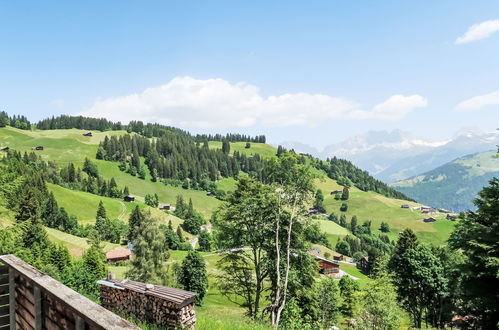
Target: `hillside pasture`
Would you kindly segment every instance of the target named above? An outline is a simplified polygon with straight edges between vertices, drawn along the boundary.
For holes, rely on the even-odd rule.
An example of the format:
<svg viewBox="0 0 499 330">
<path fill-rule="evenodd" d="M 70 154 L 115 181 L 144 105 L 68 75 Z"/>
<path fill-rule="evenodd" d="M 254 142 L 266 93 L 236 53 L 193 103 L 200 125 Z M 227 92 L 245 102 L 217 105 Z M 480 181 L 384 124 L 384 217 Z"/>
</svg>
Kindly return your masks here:
<svg viewBox="0 0 499 330">
<path fill-rule="evenodd" d="M 267 144 L 261 143 L 250 143 L 250 148 L 246 149 L 246 142 L 230 142 L 230 152 L 232 155 L 235 150 L 242 154 L 249 155 L 259 154 L 261 156 L 265 158 L 270 158 L 276 156 L 277 149 Z M 208 144 L 210 149 L 222 149 L 222 142 L 218 141 L 209 141 Z"/>
</svg>

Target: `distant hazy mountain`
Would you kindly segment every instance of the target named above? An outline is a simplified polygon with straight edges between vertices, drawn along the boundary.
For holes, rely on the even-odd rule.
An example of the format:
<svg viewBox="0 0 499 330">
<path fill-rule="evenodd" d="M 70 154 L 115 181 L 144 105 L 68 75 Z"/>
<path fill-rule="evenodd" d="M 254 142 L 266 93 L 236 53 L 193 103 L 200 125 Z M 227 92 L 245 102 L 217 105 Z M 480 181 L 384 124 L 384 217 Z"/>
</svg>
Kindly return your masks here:
<svg viewBox="0 0 499 330">
<path fill-rule="evenodd" d="M 334 156 L 350 160 L 357 166 L 368 171 L 375 177 L 385 182 L 395 182 L 426 172 L 464 155 L 495 149 L 499 142 L 499 136 L 498 132 L 485 133 L 475 129 L 466 128 L 456 133 L 454 137 L 441 141 L 430 141 L 400 130 L 395 130 L 391 132 L 383 131 L 371 131 L 328 146 L 323 151 L 319 152 L 308 146 L 291 142 L 286 143 L 286 148 L 293 148 L 298 152 L 305 152 L 310 153 L 323 159 Z"/>
<path fill-rule="evenodd" d="M 406 180 L 390 184 L 390 185 L 406 195 L 415 199 L 419 202 L 430 206 L 444 208 L 456 211 L 461 211 L 470 209 L 474 210 L 473 200 L 476 196 L 477 192 L 487 185 L 489 180 L 493 177 L 499 177 L 499 158 L 495 158 L 496 151 L 489 151 L 466 156 L 445 164 L 433 170 Z"/>
</svg>

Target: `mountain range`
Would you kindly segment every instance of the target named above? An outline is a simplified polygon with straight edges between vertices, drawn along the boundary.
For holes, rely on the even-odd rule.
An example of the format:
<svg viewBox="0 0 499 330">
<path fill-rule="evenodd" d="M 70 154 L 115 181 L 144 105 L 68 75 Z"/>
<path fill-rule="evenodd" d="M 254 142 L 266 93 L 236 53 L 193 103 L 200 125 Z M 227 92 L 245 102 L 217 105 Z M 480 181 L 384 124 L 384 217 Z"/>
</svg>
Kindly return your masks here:
<svg viewBox="0 0 499 330">
<path fill-rule="evenodd" d="M 463 128 L 447 140 L 436 141 L 422 138 L 401 130 L 385 131 L 370 131 L 327 146 L 321 151 L 302 143 L 288 141 L 280 144 L 286 148 L 316 156 L 323 159 L 335 157 L 351 160 L 356 166 L 366 170 L 375 177 L 385 182 L 391 183 L 410 178 L 434 169 L 455 159 L 466 155 L 495 149 L 499 142 L 499 132 L 484 132 L 474 128 Z"/>
</svg>

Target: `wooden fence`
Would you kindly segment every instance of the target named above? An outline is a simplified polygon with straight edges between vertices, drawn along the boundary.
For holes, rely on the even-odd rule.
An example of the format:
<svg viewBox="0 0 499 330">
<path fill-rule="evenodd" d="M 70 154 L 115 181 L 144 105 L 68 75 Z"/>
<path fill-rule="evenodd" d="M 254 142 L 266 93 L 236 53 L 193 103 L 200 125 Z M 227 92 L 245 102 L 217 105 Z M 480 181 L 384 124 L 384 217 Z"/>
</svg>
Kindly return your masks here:
<svg viewBox="0 0 499 330">
<path fill-rule="evenodd" d="M 81 295 L 16 257 L 12 255 L 0 256 L 0 330 L 13 329 L 43 330 L 68 329 L 82 330 L 107 329 L 111 330 L 126 329 L 140 329 L 127 321 Z"/>
</svg>

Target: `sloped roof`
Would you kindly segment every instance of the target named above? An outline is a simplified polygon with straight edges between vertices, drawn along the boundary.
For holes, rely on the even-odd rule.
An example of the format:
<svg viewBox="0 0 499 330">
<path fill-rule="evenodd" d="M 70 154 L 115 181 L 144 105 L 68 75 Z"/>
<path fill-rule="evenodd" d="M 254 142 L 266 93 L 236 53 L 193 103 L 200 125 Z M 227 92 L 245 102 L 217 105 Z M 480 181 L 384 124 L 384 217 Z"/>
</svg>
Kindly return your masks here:
<svg viewBox="0 0 499 330">
<path fill-rule="evenodd" d="M 194 302 L 194 298 L 196 293 L 184 290 L 156 285 L 148 284 L 125 279 L 112 279 L 108 281 L 120 286 L 126 289 L 131 290 L 144 294 L 157 297 L 176 304 L 179 305 L 180 308 Z"/>
<path fill-rule="evenodd" d="M 106 253 L 106 258 L 109 259 L 124 258 L 130 256 L 132 252 L 127 248 L 116 248 Z"/>
</svg>

